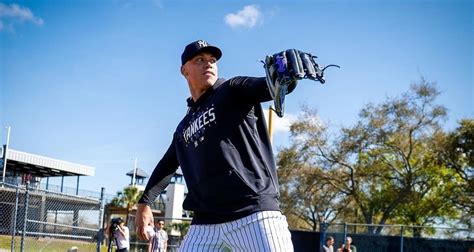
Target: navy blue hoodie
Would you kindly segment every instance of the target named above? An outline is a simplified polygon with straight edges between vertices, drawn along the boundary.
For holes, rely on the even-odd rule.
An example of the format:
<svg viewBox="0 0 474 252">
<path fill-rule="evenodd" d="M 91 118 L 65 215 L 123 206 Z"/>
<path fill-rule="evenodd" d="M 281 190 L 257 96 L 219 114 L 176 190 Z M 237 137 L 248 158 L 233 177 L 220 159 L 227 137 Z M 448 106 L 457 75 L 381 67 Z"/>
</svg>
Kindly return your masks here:
<svg viewBox="0 0 474 252">
<path fill-rule="evenodd" d="M 183 204 L 184 209 L 194 211 L 193 224 L 211 224 L 227 222 L 241 218 L 258 211 L 271 210 L 279 210 L 279 197 L 277 176 L 275 163 L 263 113 L 260 103 L 271 100 L 269 92 L 264 78 L 244 77 L 236 77 L 226 81 L 220 79 L 200 97 L 194 102 L 190 97 L 188 101 L 188 112 L 178 125 L 174 133 L 172 142 L 165 154 L 157 165 L 152 174 L 141 199 L 139 203 L 151 204 L 166 187 L 180 165 L 188 188 L 188 193 Z"/>
</svg>

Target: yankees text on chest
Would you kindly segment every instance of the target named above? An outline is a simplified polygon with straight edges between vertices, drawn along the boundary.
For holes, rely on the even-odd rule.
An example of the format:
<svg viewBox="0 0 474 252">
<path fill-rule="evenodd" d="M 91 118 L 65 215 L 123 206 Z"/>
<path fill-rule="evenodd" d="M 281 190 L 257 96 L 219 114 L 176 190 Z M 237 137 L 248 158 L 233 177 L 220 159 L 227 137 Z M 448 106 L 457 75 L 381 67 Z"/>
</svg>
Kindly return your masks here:
<svg viewBox="0 0 474 252">
<path fill-rule="evenodd" d="M 183 134 L 183 138 L 187 144 L 191 139 L 191 141 L 195 141 L 199 139 L 199 137 L 203 135 L 203 129 L 208 125 L 216 120 L 216 117 L 214 111 L 214 107 L 210 107 L 210 108 L 201 111 L 197 111 L 193 113 L 193 119 L 189 121 L 189 126 L 184 130 Z"/>
</svg>

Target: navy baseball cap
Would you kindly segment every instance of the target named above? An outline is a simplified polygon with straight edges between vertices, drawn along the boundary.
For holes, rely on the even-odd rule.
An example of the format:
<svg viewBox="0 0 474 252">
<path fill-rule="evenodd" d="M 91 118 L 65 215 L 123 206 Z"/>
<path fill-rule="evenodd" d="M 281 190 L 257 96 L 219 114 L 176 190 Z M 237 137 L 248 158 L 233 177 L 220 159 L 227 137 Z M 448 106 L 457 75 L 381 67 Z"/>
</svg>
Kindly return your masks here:
<svg viewBox="0 0 474 252">
<path fill-rule="evenodd" d="M 210 44 L 203 40 L 197 40 L 187 45 L 184 50 L 181 56 L 182 65 L 183 65 L 189 60 L 199 53 L 203 52 L 207 52 L 211 53 L 218 61 L 221 58 L 222 54 L 221 50 L 218 47 L 212 46 Z"/>
</svg>

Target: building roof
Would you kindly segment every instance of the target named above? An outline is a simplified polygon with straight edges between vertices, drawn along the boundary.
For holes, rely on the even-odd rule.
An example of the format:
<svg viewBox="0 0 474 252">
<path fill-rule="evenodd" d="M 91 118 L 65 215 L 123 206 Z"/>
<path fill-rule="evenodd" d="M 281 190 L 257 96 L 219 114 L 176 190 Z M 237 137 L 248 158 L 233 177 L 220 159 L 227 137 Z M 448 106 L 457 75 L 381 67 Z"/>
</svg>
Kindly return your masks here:
<svg viewBox="0 0 474 252">
<path fill-rule="evenodd" d="M 183 175 L 183 173 L 181 167 L 177 167 L 179 168 L 176 170 L 176 175 L 184 176 Z"/>
<path fill-rule="evenodd" d="M 136 169 L 136 175 L 135 173 L 136 178 L 147 178 L 148 176 L 148 174 L 143 170 L 139 168 Z M 133 176 L 134 169 L 133 171 L 133 169 L 127 173 L 125 174 L 128 176 Z"/>
<path fill-rule="evenodd" d="M 64 176 L 94 176 L 95 172 L 95 168 L 93 167 L 83 165 L 37 155 L 19 151 L 13 150 L 9 148 L 6 155 L 7 159 L 7 170 L 13 170 L 27 173 L 41 177 Z M 3 148 L 2 151 L 3 154 Z"/>
</svg>

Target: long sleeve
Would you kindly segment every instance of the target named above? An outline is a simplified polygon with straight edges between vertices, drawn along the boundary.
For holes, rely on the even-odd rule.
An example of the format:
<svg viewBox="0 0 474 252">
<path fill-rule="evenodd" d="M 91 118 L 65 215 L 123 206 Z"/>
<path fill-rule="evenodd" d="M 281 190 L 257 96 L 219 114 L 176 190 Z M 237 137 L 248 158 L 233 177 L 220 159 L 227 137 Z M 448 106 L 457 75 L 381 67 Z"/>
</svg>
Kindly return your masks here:
<svg viewBox="0 0 474 252">
<path fill-rule="evenodd" d="M 264 102 L 272 100 L 268 87 L 266 83 L 266 79 L 263 77 L 244 77 L 241 76 L 230 79 L 230 86 L 239 93 L 240 97 L 247 100 L 251 102 Z M 296 81 L 294 84 L 290 85 L 288 90 L 288 94 L 294 90 L 296 86 Z"/>
<path fill-rule="evenodd" d="M 169 184 L 179 165 L 177 158 L 175 147 L 175 140 L 174 137 L 171 144 L 163 157 L 159 162 L 155 168 L 147 184 L 144 192 L 141 198 L 140 197 L 139 203 L 144 203 L 150 205 L 158 196 Z"/>
</svg>

